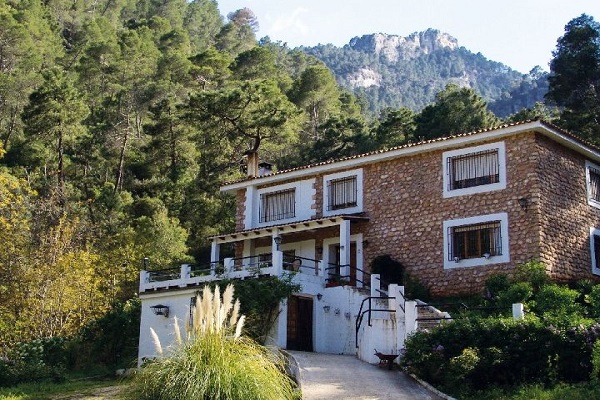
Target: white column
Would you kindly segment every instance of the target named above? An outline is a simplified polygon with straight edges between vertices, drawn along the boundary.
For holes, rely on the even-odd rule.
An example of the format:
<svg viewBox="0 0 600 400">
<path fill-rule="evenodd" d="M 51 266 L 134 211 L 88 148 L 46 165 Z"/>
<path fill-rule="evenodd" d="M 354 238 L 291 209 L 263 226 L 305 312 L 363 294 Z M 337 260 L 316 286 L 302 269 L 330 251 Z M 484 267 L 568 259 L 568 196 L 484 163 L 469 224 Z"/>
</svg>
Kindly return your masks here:
<svg viewBox="0 0 600 400">
<path fill-rule="evenodd" d="M 350 251 L 350 220 L 343 220 L 340 224 L 340 266 L 341 264 L 340 273 L 343 276 L 350 276 L 350 266 L 349 268 L 351 254 Z"/>
<path fill-rule="evenodd" d="M 277 245 L 275 239 L 276 237 L 280 237 L 279 231 L 275 231 L 272 235 L 272 262 L 275 269 L 277 275 L 280 275 L 283 271 L 283 253 L 280 249 L 280 246 Z"/>
<path fill-rule="evenodd" d="M 524 307 L 522 303 L 514 303 L 516 304 L 512 304 L 512 309 L 513 319 L 518 320 L 520 320 L 524 319 Z"/>
<path fill-rule="evenodd" d="M 404 343 L 407 335 L 406 328 L 406 321 L 405 312 L 407 304 L 405 304 L 404 293 L 404 286 L 398 286 L 396 290 L 394 291 L 392 296 L 396 297 L 396 319 L 397 323 L 396 336 L 396 340 L 397 352 L 404 348 Z"/>
<path fill-rule="evenodd" d="M 214 269 L 216 265 L 219 261 L 220 253 L 220 246 L 217 242 L 214 238 L 211 244 L 211 269 Z"/>
<path fill-rule="evenodd" d="M 380 295 L 380 291 L 379 293 L 381 283 L 380 278 L 380 274 L 372 274 L 371 277 L 371 292 L 370 296 L 373 297 L 379 297 Z"/>
<path fill-rule="evenodd" d="M 417 314 L 417 310 L 416 305 L 418 304 L 414 301 L 405 301 L 405 333 L 406 337 L 412 333 L 417 330 L 417 320 L 416 322 Z"/>
</svg>

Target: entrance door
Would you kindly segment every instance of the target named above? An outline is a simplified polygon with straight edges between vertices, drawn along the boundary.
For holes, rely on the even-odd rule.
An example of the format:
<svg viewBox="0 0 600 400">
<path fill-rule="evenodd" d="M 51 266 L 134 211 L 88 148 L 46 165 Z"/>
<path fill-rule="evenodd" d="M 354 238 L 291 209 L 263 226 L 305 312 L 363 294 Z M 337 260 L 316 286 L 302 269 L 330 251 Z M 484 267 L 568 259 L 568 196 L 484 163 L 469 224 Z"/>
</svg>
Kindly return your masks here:
<svg viewBox="0 0 600 400">
<path fill-rule="evenodd" d="M 308 351 L 313 351 L 312 335 L 313 327 L 313 299 L 296 296 L 291 296 L 288 300 L 287 325 L 287 349 L 291 350 Z"/>
<path fill-rule="evenodd" d="M 351 242 L 350 249 L 350 275 L 349 284 L 352 286 L 356 286 L 356 276 L 357 270 L 356 272 L 357 264 L 357 249 L 356 242 Z M 340 272 L 340 245 L 335 245 L 335 262 L 337 266 L 336 271 L 338 275 Z"/>
</svg>

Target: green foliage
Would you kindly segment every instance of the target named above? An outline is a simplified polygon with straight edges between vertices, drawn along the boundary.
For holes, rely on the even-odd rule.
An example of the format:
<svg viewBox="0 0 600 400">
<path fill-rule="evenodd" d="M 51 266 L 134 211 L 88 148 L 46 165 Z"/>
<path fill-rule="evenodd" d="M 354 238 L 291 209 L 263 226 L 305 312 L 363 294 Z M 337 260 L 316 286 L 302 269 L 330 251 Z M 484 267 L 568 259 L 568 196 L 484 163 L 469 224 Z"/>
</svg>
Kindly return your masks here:
<svg viewBox="0 0 600 400">
<path fill-rule="evenodd" d="M 600 126 L 598 122 L 600 115 L 600 105 L 598 101 L 600 93 L 600 24 L 591 16 L 584 14 L 571 20 L 565 27 L 565 34 L 558 39 L 556 49 L 553 53 L 554 57 L 550 64 L 549 89 L 546 97 L 559 106 L 564 108 L 558 123 L 565 128 L 576 131 L 593 142 L 600 143 Z"/>
<path fill-rule="evenodd" d="M 93 321 L 83 328 L 80 334 L 71 344 L 71 359 L 72 367 L 80 368 L 96 365 L 103 365 L 122 368 L 129 368 L 137 357 L 141 308 L 139 299 L 135 298 L 124 302 L 118 302 L 112 305 L 111 309 L 103 316 Z"/>
<path fill-rule="evenodd" d="M 554 381 L 577 382 L 588 380 L 593 367 L 592 356 L 593 345 L 600 336 L 600 324 L 591 324 L 560 328 L 544 326 L 541 322 L 534 319 L 522 321 L 515 321 L 511 319 L 485 318 L 457 320 L 428 332 L 417 332 L 406 341 L 406 351 L 401 363 L 408 371 L 454 395 L 472 393 L 495 386 L 508 387 L 533 383 L 548 384 Z M 457 374 L 461 379 L 457 381 Z"/>
<path fill-rule="evenodd" d="M 13 386 L 20 383 L 37 381 L 58 382 L 65 380 L 65 371 L 67 360 L 66 342 L 63 338 L 57 337 L 50 337 L 16 344 L 4 357 L 0 359 L 0 386 Z"/>
<path fill-rule="evenodd" d="M 264 344 L 279 315 L 279 311 L 280 303 L 301 290 L 300 285 L 292 283 L 293 275 L 288 274 L 281 277 L 265 277 L 253 279 L 224 281 L 233 284 L 236 298 L 240 301 L 241 306 L 240 311 L 246 316 L 245 331 L 250 337 L 260 343 Z"/>
<path fill-rule="evenodd" d="M 472 89 L 466 88 L 462 88 L 454 84 L 448 84 L 444 90 L 436 94 L 436 100 L 434 104 L 426 106 L 416 118 L 416 125 L 415 136 L 420 140 L 427 140 L 465 132 L 469 132 L 497 125 L 499 121 L 487 108 L 485 101 Z"/>
<path fill-rule="evenodd" d="M 590 376 L 591 381 L 596 384 L 600 382 L 600 340 L 596 340 L 594 343 L 592 353 L 592 370 Z"/>
<path fill-rule="evenodd" d="M 451 83 L 466 85 L 474 90 L 490 104 L 490 108 L 498 117 L 505 117 L 525 107 L 532 107 L 537 101 L 542 101 L 547 88 L 546 74 L 540 69 L 534 69 L 528 74 L 517 72 L 500 63 L 488 60 L 479 53 L 475 54 L 463 47 L 449 49 L 442 45 L 424 52 L 414 51 L 414 47 L 399 49 L 400 57 L 388 57 L 383 51 L 375 49 L 375 39 L 372 34 L 353 38 L 348 45 L 337 47 L 330 44 L 301 48 L 306 52 L 324 62 L 334 73 L 338 82 L 357 96 L 363 98 L 366 104 L 364 109 L 372 115 L 379 115 L 383 110 L 405 108 L 418 112 L 435 100 L 435 94 Z M 430 29 L 405 38 L 408 47 L 415 38 L 420 39 L 417 46 L 438 41 L 440 32 Z M 378 84 L 365 87 L 358 80 L 363 74 L 364 68 L 375 72 L 378 78 Z"/>
</svg>

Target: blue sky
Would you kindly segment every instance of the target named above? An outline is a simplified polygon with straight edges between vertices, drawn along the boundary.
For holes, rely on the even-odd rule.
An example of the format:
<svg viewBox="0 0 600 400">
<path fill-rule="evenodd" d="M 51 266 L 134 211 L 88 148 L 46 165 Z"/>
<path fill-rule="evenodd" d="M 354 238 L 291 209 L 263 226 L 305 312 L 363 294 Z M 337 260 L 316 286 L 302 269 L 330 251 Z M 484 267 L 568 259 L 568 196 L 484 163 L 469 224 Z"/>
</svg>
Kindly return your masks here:
<svg viewBox="0 0 600 400">
<path fill-rule="evenodd" d="M 366 1 L 350 0 L 217 0 L 221 13 L 225 16 L 230 12 L 247 6 L 257 15 L 260 27 L 257 37 L 269 36 L 271 40 L 285 42 L 291 47 L 331 43 L 338 46 L 346 45 L 353 37 L 373 33 L 397 34 L 403 36 L 430 28 L 438 29 L 455 37 L 460 45 L 475 53 L 480 52 L 488 59 L 501 62 L 520 72 L 529 72 L 536 64 L 547 70 L 558 38 L 563 35 L 565 25 L 572 19 L 585 13 L 600 21 L 600 0 L 507 0 L 501 1 L 479 0 L 373 0 Z"/>
</svg>

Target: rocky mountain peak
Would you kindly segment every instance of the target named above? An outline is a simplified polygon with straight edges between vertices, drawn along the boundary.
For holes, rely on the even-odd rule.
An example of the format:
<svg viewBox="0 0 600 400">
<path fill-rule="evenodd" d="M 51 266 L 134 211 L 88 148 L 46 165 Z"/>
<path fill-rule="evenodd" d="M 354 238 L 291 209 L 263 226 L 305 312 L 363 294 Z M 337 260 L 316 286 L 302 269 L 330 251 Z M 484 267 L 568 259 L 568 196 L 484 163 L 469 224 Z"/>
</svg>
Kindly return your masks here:
<svg viewBox="0 0 600 400">
<path fill-rule="evenodd" d="M 458 41 L 450 35 L 434 29 L 429 29 L 423 32 L 416 32 L 406 37 L 381 33 L 360 36 L 351 39 L 348 46 L 352 49 L 365 52 L 374 53 L 378 55 L 383 54 L 389 61 L 394 62 L 401 60 L 406 60 L 415 58 L 421 55 L 430 53 L 443 48 L 454 49 L 458 48 Z"/>
</svg>

